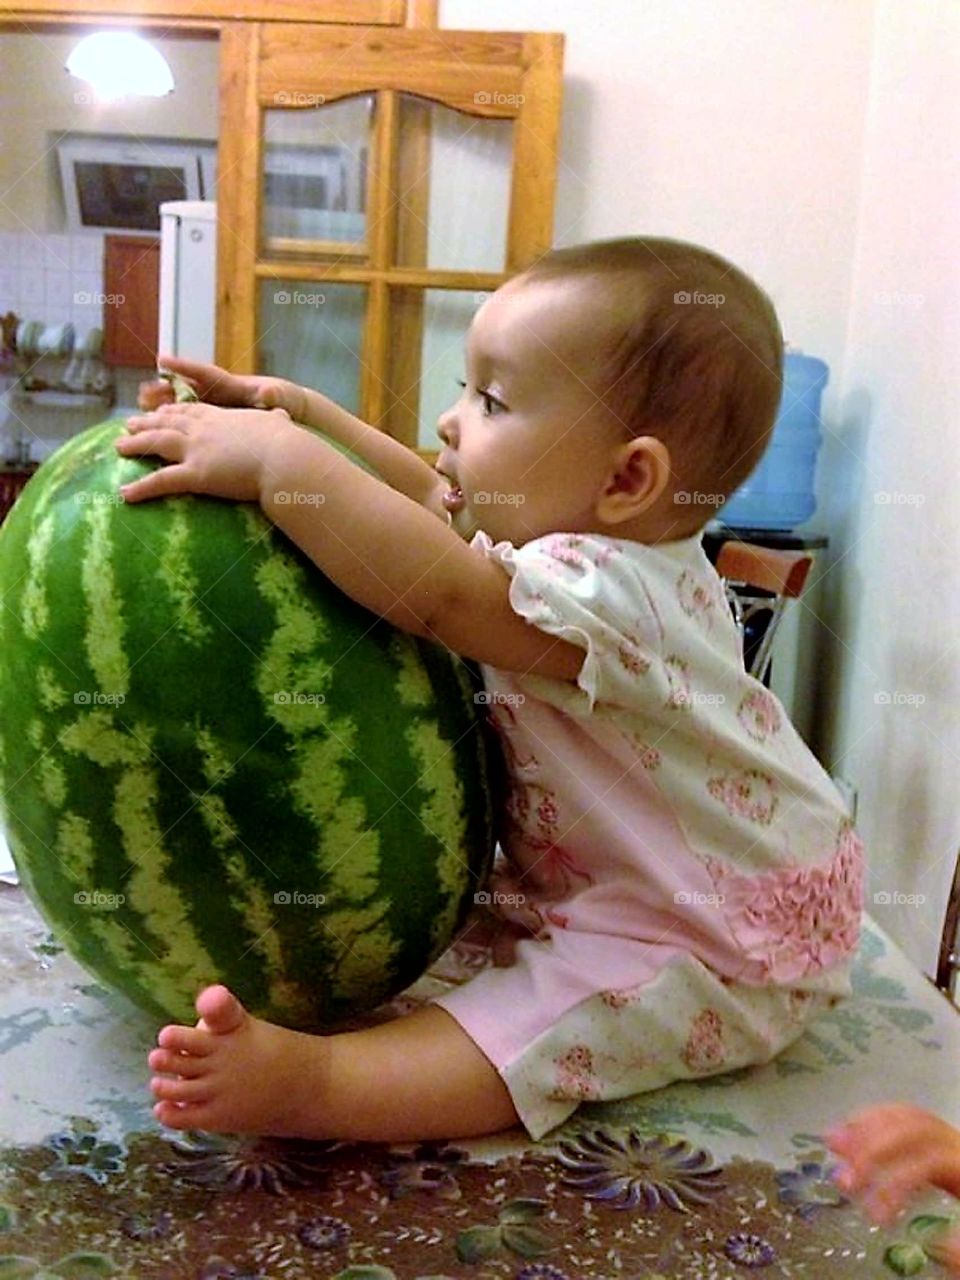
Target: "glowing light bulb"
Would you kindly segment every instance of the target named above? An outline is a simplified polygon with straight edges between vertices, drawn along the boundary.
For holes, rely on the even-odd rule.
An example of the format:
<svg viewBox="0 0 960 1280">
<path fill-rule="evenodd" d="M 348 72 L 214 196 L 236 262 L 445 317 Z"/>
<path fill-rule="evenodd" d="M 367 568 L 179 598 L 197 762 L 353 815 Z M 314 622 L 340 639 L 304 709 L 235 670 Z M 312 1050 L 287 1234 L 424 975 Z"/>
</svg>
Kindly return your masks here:
<svg viewBox="0 0 960 1280">
<path fill-rule="evenodd" d="M 91 84 L 98 97 L 109 100 L 129 95 L 160 97 L 173 91 L 174 81 L 170 68 L 163 56 L 144 38 L 131 32 L 110 31 L 91 34 L 80 40 L 67 59 L 66 68 L 72 75 Z"/>
</svg>

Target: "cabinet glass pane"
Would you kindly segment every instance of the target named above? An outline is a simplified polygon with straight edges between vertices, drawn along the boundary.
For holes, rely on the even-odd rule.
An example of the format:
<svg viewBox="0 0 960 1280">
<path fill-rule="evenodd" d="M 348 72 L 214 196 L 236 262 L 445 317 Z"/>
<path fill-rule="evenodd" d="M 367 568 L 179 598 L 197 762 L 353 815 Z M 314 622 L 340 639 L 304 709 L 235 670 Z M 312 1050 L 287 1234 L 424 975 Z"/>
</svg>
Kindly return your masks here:
<svg viewBox="0 0 960 1280">
<path fill-rule="evenodd" d="M 437 450 L 442 446 L 436 431 L 438 418 L 461 394 L 457 381 L 465 377 L 465 338 L 473 316 L 490 294 L 483 292 L 403 288 L 391 290 L 391 333 L 404 335 L 405 340 L 392 342 L 388 383 L 390 390 L 385 426 L 397 438 L 425 450 Z"/>
<path fill-rule="evenodd" d="M 497 271 L 505 270 L 514 121 L 468 116 L 436 103 L 401 95 L 399 128 L 401 139 L 394 181 L 397 198 L 397 263 L 401 266 L 424 266 L 441 269 L 467 268 Z"/>
<path fill-rule="evenodd" d="M 257 368 L 268 374 L 285 378 L 318 390 L 354 413 L 359 411 L 360 358 L 366 296 L 366 289 L 362 286 L 310 281 L 261 281 Z"/>
<path fill-rule="evenodd" d="M 315 106 L 267 108 L 263 113 L 264 131 L 260 257 L 274 257 L 290 254 L 325 261 L 365 262 L 366 258 L 366 187 L 373 95 L 362 95 Z"/>
</svg>

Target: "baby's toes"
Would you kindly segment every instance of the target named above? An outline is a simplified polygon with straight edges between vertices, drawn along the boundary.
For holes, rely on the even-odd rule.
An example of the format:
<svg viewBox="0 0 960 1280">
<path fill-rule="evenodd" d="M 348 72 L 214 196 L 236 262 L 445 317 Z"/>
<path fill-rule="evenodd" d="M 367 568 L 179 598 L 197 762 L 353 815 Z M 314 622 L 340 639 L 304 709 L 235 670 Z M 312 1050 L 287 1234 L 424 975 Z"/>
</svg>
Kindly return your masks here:
<svg viewBox="0 0 960 1280">
<path fill-rule="evenodd" d="M 154 1076 L 149 1083 L 153 1094 L 158 1100 L 177 1103 L 194 1103 L 206 1101 L 210 1095 L 210 1085 L 207 1080 L 173 1079 L 166 1076 Z"/>
<path fill-rule="evenodd" d="M 189 1130 L 200 1127 L 196 1119 L 197 1106 L 181 1105 L 172 1102 L 160 1101 L 153 1104 L 153 1112 L 157 1120 L 163 1125 L 168 1128 Z"/>
<path fill-rule="evenodd" d="M 159 1073 L 175 1075 L 187 1078 L 196 1078 L 206 1073 L 208 1069 L 204 1059 L 193 1055 L 174 1052 L 166 1049 L 159 1048 L 151 1051 L 148 1057 L 148 1063 L 152 1071 Z"/>
<path fill-rule="evenodd" d="M 191 1055 L 195 1057 L 204 1057 L 213 1052 L 215 1041 L 213 1035 L 205 1029 L 171 1024 L 163 1028 L 158 1034 L 157 1043 L 163 1049 Z"/>
</svg>

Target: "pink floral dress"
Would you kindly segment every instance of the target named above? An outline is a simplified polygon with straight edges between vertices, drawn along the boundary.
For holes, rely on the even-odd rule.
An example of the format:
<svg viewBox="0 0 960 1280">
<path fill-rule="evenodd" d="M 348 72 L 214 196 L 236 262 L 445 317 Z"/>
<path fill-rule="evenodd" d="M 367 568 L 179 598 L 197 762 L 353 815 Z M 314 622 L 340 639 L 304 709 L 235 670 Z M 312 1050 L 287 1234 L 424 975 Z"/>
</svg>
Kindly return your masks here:
<svg viewBox="0 0 960 1280">
<path fill-rule="evenodd" d="M 438 1000 L 496 1066 L 527 1129 L 535 1139 L 567 1117 L 583 1099 L 611 1099 L 768 1060 L 797 1038 L 814 1016 L 849 992 L 848 967 L 858 940 L 863 882 L 862 847 L 834 785 L 795 731 L 777 699 L 741 668 L 739 641 L 718 579 L 696 537 L 652 546 L 592 535 L 556 534 L 516 547 L 480 532 L 472 543 L 511 574 L 510 603 L 530 623 L 585 650 L 576 683 L 484 667 L 489 715 L 501 738 L 510 778 L 501 832 L 502 859 L 489 891 L 500 929 L 494 966 Z"/>
</svg>

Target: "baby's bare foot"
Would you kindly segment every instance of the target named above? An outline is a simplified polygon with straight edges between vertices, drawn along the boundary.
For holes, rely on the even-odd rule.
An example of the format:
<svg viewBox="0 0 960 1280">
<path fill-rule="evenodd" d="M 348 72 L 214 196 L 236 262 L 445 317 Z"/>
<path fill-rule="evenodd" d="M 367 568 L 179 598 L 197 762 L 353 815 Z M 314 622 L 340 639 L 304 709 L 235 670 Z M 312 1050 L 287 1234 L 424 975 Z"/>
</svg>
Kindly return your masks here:
<svg viewBox="0 0 960 1280">
<path fill-rule="evenodd" d="M 160 1122 L 171 1128 L 240 1133 L 311 1137 L 329 1137 L 329 1118 L 323 1105 L 329 1055 L 325 1038 L 287 1030 L 251 1016 L 225 986 L 206 987 L 195 1001 L 200 1018 L 194 1027 L 168 1025 L 158 1034 L 158 1048 L 152 1050 L 147 1061 L 155 1074 L 150 1087 L 158 1101 L 152 1109 Z"/>
</svg>

